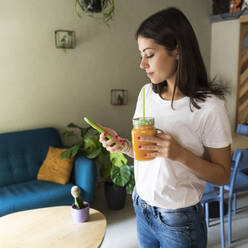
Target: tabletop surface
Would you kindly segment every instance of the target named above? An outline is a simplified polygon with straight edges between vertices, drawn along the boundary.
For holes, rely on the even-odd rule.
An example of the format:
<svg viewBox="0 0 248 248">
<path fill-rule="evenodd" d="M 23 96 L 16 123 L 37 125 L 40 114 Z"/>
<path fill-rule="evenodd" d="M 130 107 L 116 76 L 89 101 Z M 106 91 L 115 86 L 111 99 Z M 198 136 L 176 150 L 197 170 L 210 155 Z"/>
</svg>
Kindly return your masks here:
<svg viewBox="0 0 248 248">
<path fill-rule="evenodd" d="M 53 207 L 36 209 L 18 212 L 1 217 L 0 218 L 0 247 L 7 248 L 29 248 L 33 247 L 38 248 L 80 248 L 96 248 L 100 246 L 104 237 L 106 229 L 106 218 L 102 213 L 94 209 L 90 208 L 90 216 L 88 222 L 81 223 L 77 223 L 73 221 L 71 213 L 71 206 L 60 206 L 58 207 Z"/>
</svg>

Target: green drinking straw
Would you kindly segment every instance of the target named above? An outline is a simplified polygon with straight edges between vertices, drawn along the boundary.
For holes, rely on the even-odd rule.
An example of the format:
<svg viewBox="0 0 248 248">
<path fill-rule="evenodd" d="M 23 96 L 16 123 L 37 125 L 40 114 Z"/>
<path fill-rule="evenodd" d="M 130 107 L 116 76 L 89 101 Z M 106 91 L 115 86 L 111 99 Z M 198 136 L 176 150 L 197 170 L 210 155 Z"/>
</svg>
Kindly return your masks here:
<svg viewBox="0 0 248 248">
<path fill-rule="evenodd" d="M 144 87 L 142 91 L 143 95 L 143 120 L 145 120 L 145 89 Z"/>
</svg>

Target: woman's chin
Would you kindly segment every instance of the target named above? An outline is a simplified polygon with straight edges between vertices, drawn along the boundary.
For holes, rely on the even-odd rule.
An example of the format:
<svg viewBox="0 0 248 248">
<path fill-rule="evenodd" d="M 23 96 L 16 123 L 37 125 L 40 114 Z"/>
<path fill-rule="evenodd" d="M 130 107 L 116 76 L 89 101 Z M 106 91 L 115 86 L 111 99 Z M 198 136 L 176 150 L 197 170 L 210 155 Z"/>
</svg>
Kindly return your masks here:
<svg viewBox="0 0 248 248">
<path fill-rule="evenodd" d="M 159 80 L 157 80 L 150 78 L 151 83 L 156 84 L 160 83 L 157 81 Z"/>
</svg>

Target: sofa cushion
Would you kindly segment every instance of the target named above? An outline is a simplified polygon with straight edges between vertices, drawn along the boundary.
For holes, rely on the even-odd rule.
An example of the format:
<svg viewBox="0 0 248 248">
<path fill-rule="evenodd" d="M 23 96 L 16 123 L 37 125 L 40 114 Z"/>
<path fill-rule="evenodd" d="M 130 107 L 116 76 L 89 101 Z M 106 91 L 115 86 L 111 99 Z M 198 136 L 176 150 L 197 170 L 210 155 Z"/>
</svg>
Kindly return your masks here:
<svg viewBox="0 0 248 248">
<path fill-rule="evenodd" d="M 60 157 L 61 153 L 67 150 L 67 149 L 58 148 L 51 146 L 50 146 L 45 160 L 39 170 L 37 177 L 38 180 L 42 180 L 63 184 L 65 184 L 69 182 L 74 160 L 74 158 L 68 159 L 64 159 Z"/>
<path fill-rule="evenodd" d="M 38 171 L 46 156 L 48 149 L 50 145 L 58 147 L 61 147 L 61 142 L 60 137 L 58 131 L 54 128 L 43 128 L 31 130 L 5 133 L 0 134 L 0 186 L 10 185 L 11 184 L 17 184 L 23 182 L 30 181 L 36 179 Z"/>
<path fill-rule="evenodd" d="M 38 208 L 54 206 L 63 205 L 70 205 L 74 202 L 70 192 L 71 188 L 74 184 L 69 184 L 63 185 L 55 183 L 43 181 L 33 180 L 25 183 L 6 186 L 0 188 L 0 201 L 1 205 L 0 212 L 0 216 L 2 216 L 13 212 L 31 209 Z"/>
</svg>

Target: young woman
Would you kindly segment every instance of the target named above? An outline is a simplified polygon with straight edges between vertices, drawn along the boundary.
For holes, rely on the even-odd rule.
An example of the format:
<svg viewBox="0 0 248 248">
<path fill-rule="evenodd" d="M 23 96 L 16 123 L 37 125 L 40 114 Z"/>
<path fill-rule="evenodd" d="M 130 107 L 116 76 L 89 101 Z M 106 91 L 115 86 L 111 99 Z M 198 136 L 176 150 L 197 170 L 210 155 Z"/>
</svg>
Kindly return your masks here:
<svg viewBox="0 0 248 248">
<path fill-rule="evenodd" d="M 136 36 L 141 57 L 140 67 L 145 71 L 151 82 L 145 85 L 146 112 L 148 117 L 155 117 L 155 126 L 165 132 L 152 137 L 139 137 L 140 140 L 154 143 L 154 145 L 143 146 L 139 148 L 151 151 L 146 156 L 155 159 L 148 161 L 140 161 L 134 160 L 136 185 L 133 194 L 133 203 L 136 214 L 139 245 L 143 248 L 154 248 L 207 247 L 207 233 L 203 209 L 199 203 L 207 181 L 214 184 L 221 185 L 228 183 L 230 171 L 230 155 L 231 133 L 229 122 L 223 101 L 219 98 L 224 96 L 224 90 L 217 86 L 209 83 L 206 71 L 195 34 L 191 25 L 182 12 L 175 8 L 168 8 L 149 17 L 141 24 L 137 31 Z M 114 138 L 106 141 L 104 134 L 100 135 L 100 140 L 105 148 L 111 152 L 123 152 L 132 157 L 133 155 L 130 141 L 120 138 L 114 130 L 104 127 L 102 128 Z M 142 117 L 142 95 L 140 92 L 134 117 Z"/>
</svg>

